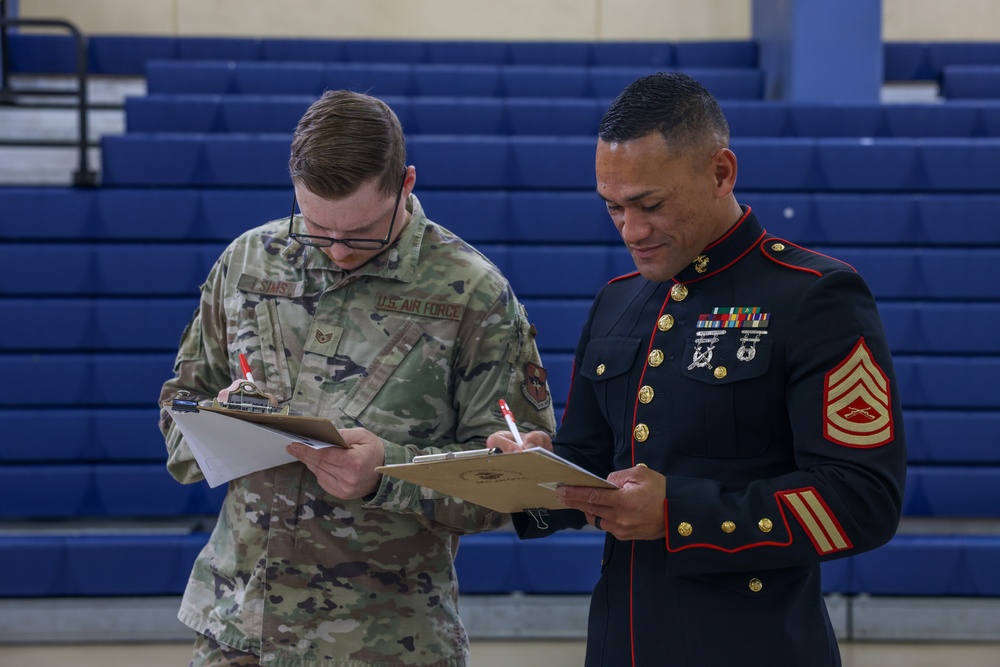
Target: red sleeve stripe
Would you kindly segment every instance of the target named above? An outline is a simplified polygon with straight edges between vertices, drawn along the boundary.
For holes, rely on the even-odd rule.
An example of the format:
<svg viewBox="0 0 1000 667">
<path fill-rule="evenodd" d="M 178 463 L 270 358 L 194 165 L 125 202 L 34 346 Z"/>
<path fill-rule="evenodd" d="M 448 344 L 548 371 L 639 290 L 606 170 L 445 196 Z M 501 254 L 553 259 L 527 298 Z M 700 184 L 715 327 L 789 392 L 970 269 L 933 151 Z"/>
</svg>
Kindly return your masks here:
<svg viewBox="0 0 1000 667">
<path fill-rule="evenodd" d="M 853 546 L 837 520 L 815 489 L 807 488 L 778 494 L 789 508 L 809 537 L 818 553 L 824 555 L 852 548 Z"/>
</svg>

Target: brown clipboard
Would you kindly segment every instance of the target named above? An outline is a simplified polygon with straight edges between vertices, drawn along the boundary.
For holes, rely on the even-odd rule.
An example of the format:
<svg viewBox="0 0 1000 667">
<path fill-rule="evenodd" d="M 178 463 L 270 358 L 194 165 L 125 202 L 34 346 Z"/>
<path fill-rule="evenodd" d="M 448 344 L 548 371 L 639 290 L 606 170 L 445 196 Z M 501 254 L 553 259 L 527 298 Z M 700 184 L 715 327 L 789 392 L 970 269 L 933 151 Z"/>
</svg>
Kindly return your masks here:
<svg viewBox="0 0 1000 667">
<path fill-rule="evenodd" d="M 199 406 L 198 409 L 226 415 L 233 418 L 268 427 L 276 430 L 335 445 L 345 448 L 350 448 L 332 421 L 324 418 L 278 413 L 262 413 L 248 412 L 212 406 Z"/>
<path fill-rule="evenodd" d="M 542 448 L 530 448 L 519 452 L 501 453 L 490 450 L 475 450 L 418 457 L 411 463 L 380 466 L 376 471 L 406 481 L 504 513 L 518 512 L 533 508 L 566 509 L 558 500 L 555 490 L 558 485 L 581 486 L 615 489 L 619 487 Z"/>
<path fill-rule="evenodd" d="M 346 448 L 350 447 L 341 435 L 335 425 L 330 419 L 292 414 L 288 414 L 287 410 L 260 412 L 230 409 L 222 406 L 216 401 L 209 405 L 204 405 L 191 401 L 175 399 L 163 403 L 163 407 L 169 410 L 190 412 L 205 411 L 221 414 L 232 418 L 321 442 Z"/>
</svg>

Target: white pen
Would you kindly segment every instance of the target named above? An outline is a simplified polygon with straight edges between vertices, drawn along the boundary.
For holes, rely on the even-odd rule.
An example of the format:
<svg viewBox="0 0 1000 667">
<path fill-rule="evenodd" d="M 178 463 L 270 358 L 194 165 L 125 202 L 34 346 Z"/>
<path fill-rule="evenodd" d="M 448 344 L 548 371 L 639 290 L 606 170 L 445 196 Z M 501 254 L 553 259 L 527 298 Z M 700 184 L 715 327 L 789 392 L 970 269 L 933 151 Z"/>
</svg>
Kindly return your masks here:
<svg viewBox="0 0 1000 667">
<path fill-rule="evenodd" d="M 515 421 L 512 413 L 504 399 L 499 399 L 498 402 L 503 416 L 515 441 L 518 445 L 523 447 L 523 442 L 520 434 L 515 424 Z"/>
</svg>

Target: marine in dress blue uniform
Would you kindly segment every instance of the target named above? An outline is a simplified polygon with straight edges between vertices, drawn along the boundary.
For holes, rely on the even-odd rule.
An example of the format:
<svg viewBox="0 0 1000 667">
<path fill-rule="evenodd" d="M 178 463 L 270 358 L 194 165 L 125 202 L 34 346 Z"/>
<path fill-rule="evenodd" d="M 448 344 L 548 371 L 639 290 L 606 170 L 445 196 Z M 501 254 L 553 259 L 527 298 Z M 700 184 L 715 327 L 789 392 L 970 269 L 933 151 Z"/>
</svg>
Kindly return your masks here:
<svg viewBox="0 0 1000 667">
<path fill-rule="evenodd" d="M 819 563 L 878 547 L 894 534 L 900 512 L 905 465 L 900 404 L 890 354 L 874 299 L 864 281 L 850 266 L 767 234 L 748 207 L 741 221 L 671 281 L 652 282 L 635 273 L 611 281 L 596 297 L 576 350 L 572 387 L 562 426 L 553 442 L 556 453 L 600 475 L 642 464 L 666 476 L 665 540 L 621 541 L 607 534 L 600 580 L 592 597 L 586 666 L 595 667 L 683 665 L 810 666 L 840 665 L 839 652 L 822 597 Z M 522 538 L 585 525 L 584 514 L 569 509 L 550 514 L 544 531 L 526 514 L 514 518 Z"/>
</svg>

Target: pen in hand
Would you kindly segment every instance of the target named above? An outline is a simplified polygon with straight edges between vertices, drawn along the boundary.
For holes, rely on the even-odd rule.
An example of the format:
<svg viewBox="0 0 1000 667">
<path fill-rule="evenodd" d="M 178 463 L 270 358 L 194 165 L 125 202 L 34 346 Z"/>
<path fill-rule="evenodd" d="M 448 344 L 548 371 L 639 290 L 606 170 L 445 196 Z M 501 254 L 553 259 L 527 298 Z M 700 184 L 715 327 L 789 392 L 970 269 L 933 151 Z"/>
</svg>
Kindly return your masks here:
<svg viewBox="0 0 1000 667">
<path fill-rule="evenodd" d="M 254 384 L 254 378 L 253 378 L 249 364 L 244 354 L 240 352 L 239 358 L 241 369 L 246 380 Z"/>
<path fill-rule="evenodd" d="M 516 443 L 523 448 L 523 441 L 519 432 L 515 424 L 515 421 L 512 413 L 504 399 L 499 399 L 498 402 L 503 416 Z"/>
</svg>

